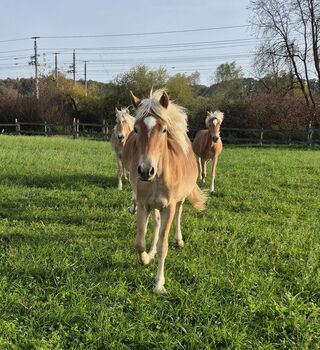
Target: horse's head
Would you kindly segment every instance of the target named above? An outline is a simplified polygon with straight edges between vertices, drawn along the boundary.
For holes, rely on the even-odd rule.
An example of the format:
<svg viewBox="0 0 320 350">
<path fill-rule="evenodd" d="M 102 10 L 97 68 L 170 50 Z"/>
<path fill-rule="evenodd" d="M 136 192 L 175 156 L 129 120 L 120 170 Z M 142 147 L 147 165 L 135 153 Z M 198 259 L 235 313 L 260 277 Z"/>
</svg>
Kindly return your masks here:
<svg viewBox="0 0 320 350">
<path fill-rule="evenodd" d="M 152 99 L 149 106 L 145 106 L 148 100 L 144 100 L 141 104 L 141 100 L 131 93 L 131 101 L 136 110 L 138 116 L 134 126 L 134 131 L 137 135 L 136 139 L 136 143 L 139 156 L 137 171 L 139 179 L 143 181 L 151 181 L 155 178 L 158 171 L 161 171 L 161 158 L 164 148 L 167 144 L 167 140 L 168 122 L 164 119 L 160 117 L 156 111 L 167 110 L 169 103 L 169 98 L 166 92 L 163 91 L 162 96 L 156 101 Z"/>
<path fill-rule="evenodd" d="M 211 135 L 212 139 L 213 142 L 217 142 L 219 140 L 220 136 L 220 129 L 222 122 L 224 118 L 224 114 L 220 111 L 210 112 L 208 110 L 205 123 Z"/>
<path fill-rule="evenodd" d="M 116 117 L 116 124 L 114 128 L 114 132 L 117 138 L 120 143 L 125 143 L 126 140 L 129 134 L 133 129 L 134 119 L 130 114 L 128 108 L 123 108 L 119 111 L 116 107 L 115 109 Z"/>
</svg>

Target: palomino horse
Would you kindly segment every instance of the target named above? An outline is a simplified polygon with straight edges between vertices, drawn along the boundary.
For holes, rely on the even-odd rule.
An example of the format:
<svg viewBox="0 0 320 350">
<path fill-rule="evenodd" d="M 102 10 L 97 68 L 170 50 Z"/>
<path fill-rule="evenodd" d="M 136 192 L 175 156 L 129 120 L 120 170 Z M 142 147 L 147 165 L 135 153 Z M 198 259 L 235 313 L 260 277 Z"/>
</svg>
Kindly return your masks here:
<svg viewBox="0 0 320 350">
<path fill-rule="evenodd" d="M 200 189 L 196 183 L 197 177 L 197 165 L 190 141 L 187 136 L 187 116 L 183 108 L 171 102 L 165 90 L 158 90 L 142 101 L 131 93 L 132 103 L 136 109 L 136 121 L 134 127 L 134 133 L 131 133 L 124 148 L 123 155 L 123 161 L 130 174 L 130 179 L 137 202 L 137 233 L 135 245 L 142 263 L 148 265 L 157 252 L 158 258 L 158 268 L 155 291 L 160 292 L 165 291 L 164 264 L 168 249 L 168 241 L 169 231 L 174 217 L 176 226 L 175 238 L 179 247 L 184 245 L 181 232 L 180 221 L 183 203 L 187 198 L 196 209 L 203 210 L 205 206 L 206 196 Z M 145 240 L 148 218 L 152 210 L 154 211 L 154 235 L 151 250 L 147 253 Z"/>
<path fill-rule="evenodd" d="M 123 166 L 122 161 L 122 156 L 123 148 L 130 133 L 133 129 L 134 121 L 135 123 L 135 118 L 130 115 L 128 108 L 121 108 L 121 111 L 115 108 L 116 116 L 116 124 L 113 131 L 111 138 L 111 144 L 116 155 L 117 162 L 118 166 L 118 189 L 122 191 L 122 177 L 126 177 L 126 171 Z"/>
<path fill-rule="evenodd" d="M 208 111 L 205 123 L 208 129 L 206 130 L 200 130 L 196 135 L 193 142 L 193 149 L 198 158 L 199 174 L 199 178 L 205 183 L 206 171 L 206 164 L 207 160 L 212 159 L 212 164 L 210 182 L 210 192 L 214 192 L 214 183 L 218 158 L 222 150 L 222 142 L 220 136 L 220 127 L 224 117 L 223 113 L 219 111 L 215 111 L 214 113 Z"/>
</svg>

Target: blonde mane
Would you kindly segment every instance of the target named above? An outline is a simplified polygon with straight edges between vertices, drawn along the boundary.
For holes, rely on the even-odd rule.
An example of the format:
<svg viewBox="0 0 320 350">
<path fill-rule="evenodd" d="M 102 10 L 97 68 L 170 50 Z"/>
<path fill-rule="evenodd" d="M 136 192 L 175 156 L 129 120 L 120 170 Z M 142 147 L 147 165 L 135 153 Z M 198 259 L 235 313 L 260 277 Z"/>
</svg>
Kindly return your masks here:
<svg viewBox="0 0 320 350">
<path fill-rule="evenodd" d="M 224 118 L 224 113 L 218 110 L 214 112 L 212 112 L 214 113 L 210 112 L 210 115 L 207 116 L 205 122 L 205 124 L 208 128 L 209 121 L 212 119 L 216 118 L 219 122 L 221 124 Z"/>
<path fill-rule="evenodd" d="M 129 109 L 126 107 L 122 107 L 121 110 L 117 110 L 116 115 L 116 122 L 120 122 L 125 121 L 127 122 L 130 129 L 131 130 L 133 130 L 135 121 L 135 119 L 134 117 L 130 115 Z"/>
<path fill-rule="evenodd" d="M 136 111 L 136 119 L 140 119 L 147 115 L 151 111 L 166 122 L 168 126 L 168 133 L 172 139 L 176 141 L 181 147 L 184 153 L 186 154 L 189 148 L 187 140 L 187 130 L 188 132 L 187 123 L 187 116 L 185 108 L 175 104 L 170 100 L 167 108 L 165 108 L 161 105 L 159 101 L 163 93 L 166 92 L 166 89 L 160 89 L 153 92 L 151 89 L 150 97 L 141 101 L 141 103 Z"/>
</svg>

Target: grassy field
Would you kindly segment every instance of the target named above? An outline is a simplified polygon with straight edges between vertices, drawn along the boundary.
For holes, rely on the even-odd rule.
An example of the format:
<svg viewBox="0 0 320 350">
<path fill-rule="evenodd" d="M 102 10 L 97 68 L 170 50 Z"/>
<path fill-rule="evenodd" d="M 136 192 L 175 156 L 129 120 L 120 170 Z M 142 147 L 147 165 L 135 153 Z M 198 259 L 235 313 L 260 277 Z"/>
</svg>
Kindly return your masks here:
<svg viewBox="0 0 320 350">
<path fill-rule="evenodd" d="M 127 182 L 122 193 L 116 189 L 115 161 L 107 142 L 61 138 L 21 137 L 0 136 L 0 349 L 251 349 L 320 349 L 320 150 L 272 148 L 225 147 L 219 163 L 215 194 L 209 198 L 207 211 L 198 214 L 188 203 L 182 217 L 182 227 L 186 244 L 184 249 L 175 248 L 172 233 L 166 265 L 166 295 L 153 294 L 156 262 L 145 268 L 139 264 L 134 248 L 135 228 L 135 217 L 129 214 L 127 209 L 130 204 L 130 188 Z"/>
</svg>

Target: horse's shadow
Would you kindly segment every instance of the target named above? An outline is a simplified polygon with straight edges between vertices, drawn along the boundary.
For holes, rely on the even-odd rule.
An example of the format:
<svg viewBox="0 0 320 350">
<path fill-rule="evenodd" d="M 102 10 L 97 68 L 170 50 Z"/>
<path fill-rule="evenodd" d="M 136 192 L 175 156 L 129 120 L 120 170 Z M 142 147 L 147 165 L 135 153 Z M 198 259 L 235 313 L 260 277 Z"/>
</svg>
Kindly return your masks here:
<svg viewBox="0 0 320 350">
<path fill-rule="evenodd" d="M 116 176 L 108 176 L 88 174 L 83 174 L 57 175 L 39 175 L 17 174 L 11 175 L 0 175 L 0 184 L 7 184 L 18 185 L 22 186 L 43 188 L 52 189 L 62 188 L 79 189 L 85 186 L 96 186 L 102 188 L 107 188 L 111 187 L 116 188 L 117 184 L 117 180 Z"/>
</svg>

